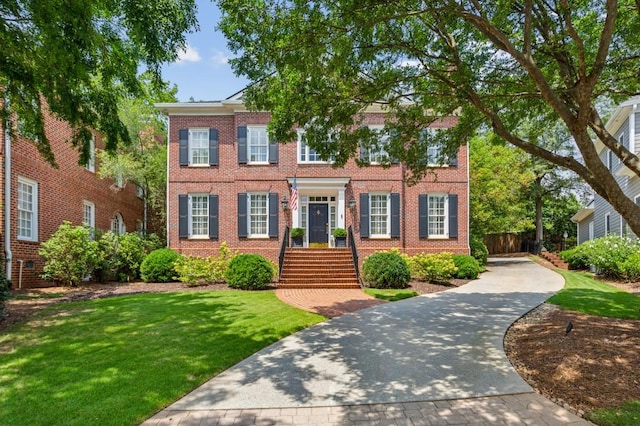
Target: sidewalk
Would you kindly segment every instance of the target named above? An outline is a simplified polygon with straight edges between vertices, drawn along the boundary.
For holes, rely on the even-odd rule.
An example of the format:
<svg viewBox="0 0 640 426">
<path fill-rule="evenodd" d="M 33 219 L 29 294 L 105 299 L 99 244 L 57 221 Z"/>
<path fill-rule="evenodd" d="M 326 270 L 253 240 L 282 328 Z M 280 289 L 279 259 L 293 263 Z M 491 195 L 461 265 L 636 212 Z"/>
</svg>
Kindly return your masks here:
<svg viewBox="0 0 640 426">
<path fill-rule="evenodd" d="M 381 305 L 338 317 L 290 336 L 250 357 L 216 377 L 147 421 L 144 425 L 167 424 L 323 424 L 328 425 L 373 424 L 485 424 L 586 425 L 590 424 L 533 392 L 514 370 L 503 352 L 502 339 L 509 324 L 564 286 L 559 275 L 525 259 L 493 259 L 487 272 L 478 280 L 453 290 Z"/>
</svg>

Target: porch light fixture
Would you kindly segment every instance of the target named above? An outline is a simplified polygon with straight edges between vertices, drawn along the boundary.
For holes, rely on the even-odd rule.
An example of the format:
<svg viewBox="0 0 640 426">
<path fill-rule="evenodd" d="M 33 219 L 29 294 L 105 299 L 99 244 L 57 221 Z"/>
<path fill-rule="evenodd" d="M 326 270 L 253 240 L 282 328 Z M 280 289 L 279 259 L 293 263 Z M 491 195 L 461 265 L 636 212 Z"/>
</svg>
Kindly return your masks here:
<svg viewBox="0 0 640 426">
<path fill-rule="evenodd" d="M 285 195 L 281 201 L 281 205 L 283 210 L 288 210 L 289 208 L 289 199 L 288 201 Z"/>
<path fill-rule="evenodd" d="M 354 197 L 352 195 L 348 201 L 348 205 L 349 209 L 353 210 L 354 209 L 356 205 L 356 201 Z"/>
</svg>

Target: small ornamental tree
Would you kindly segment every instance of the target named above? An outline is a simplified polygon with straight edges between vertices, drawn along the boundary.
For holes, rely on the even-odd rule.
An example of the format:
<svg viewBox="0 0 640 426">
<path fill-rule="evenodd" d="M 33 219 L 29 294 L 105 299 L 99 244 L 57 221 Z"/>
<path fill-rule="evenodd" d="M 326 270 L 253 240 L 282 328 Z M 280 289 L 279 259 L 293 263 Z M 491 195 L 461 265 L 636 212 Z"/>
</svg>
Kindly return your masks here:
<svg viewBox="0 0 640 426">
<path fill-rule="evenodd" d="M 42 244 L 39 253 L 45 260 L 42 277 L 47 280 L 57 282 L 67 286 L 77 286 L 79 282 L 91 275 L 96 267 L 101 263 L 102 255 L 97 242 L 92 240 L 92 231 L 86 226 L 74 226 L 66 220 L 51 237 L 51 238 Z"/>
</svg>

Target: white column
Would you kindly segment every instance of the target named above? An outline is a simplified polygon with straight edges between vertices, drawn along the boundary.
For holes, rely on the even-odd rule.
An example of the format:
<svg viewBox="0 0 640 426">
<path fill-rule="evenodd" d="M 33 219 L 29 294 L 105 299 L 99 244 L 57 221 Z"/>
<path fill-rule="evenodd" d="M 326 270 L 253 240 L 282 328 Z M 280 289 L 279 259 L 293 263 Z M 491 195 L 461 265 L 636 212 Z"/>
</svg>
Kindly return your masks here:
<svg viewBox="0 0 640 426">
<path fill-rule="evenodd" d="M 345 228 L 345 189 L 341 187 L 338 191 L 337 208 L 336 206 L 337 221 L 336 225 L 340 228 Z"/>
</svg>

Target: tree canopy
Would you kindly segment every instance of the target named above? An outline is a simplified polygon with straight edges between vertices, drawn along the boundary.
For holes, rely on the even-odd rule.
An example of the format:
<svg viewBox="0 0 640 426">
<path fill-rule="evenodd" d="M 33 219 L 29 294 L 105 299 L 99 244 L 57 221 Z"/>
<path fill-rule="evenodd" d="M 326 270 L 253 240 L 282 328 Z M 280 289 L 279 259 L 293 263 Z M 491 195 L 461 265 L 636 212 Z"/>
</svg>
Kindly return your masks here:
<svg viewBox="0 0 640 426">
<path fill-rule="evenodd" d="M 427 171 L 423 159 L 426 144 L 444 143 L 450 152 L 484 126 L 511 144 L 553 164 L 572 170 L 623 215 L 634 232 L 640 236 L 640 207 L 627 197 L 616 179 L 600 159 L 593 138 L 597 139 L 639 177 L 640 160 L 608 132 L 598 105 L 604 100 L 617 102 L 639 93 L 640 6 L 635 0 L 555 1 L 524 0 L 500 2 L 476 0 L 392 1 L 366 1 L 218 0 L 224 15 L 220 27 L 238 57 L 231 62 L 235 70 L 253 81 L 244 98 L 251 107 L 272 111 L 271 133 L 280 141 L 294 140 L 294 126 L 304 126 L 309 144 L 321 153 L 334 154 L 338 166 L 355 154 L 358 143 L 372 139 L 360 125 L 364 108 L 381 103 L 390 113 L 387 126 L 390 136 L 389 153 L 407 165 L 410 179 L 419 179 Z M 579 157 L 555 152 L 538 143 L 539 137 L 555 122 L 565 127 L 576 145 Z M 459 125 L 432 138 L 419 137 L 421 130 L 441 117 L 455 115 Z M 328 142 L 326 135 L 333 130 L 335 136 Z M 531 125 L 521 130 L 523 120 Z"/>
<path fill-rule="evenodd" d="M 195 0 L 3 0 L 0 7 L 0 97 L 3 101 L 0 111 L 5 127 L 11 117 L 17 116 L 21 126 L 34 138 L 40 153 L 53 164 L 54 160 L 44 127 L 43 114 L 47 109 L 57 118 L 68 122 L 73 130 L 72 144 L 81 152 L 80 161 L 85 164 L 89 157 L 89 144 L 92 129 L 105 134 L 107 150 L 113 151 L 119 143 L 130 141 L 126 126 L 118 117 L 118 103 L 122 98 L 139 96 L 142 91 L 138 80 L 139 68 L 145 68 L 157 79 L 161 63 L 175 60 L 180 49 L 185 48 L 185 34 L 196 29 Z"/>
</svg>

